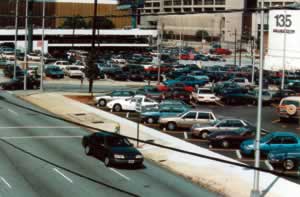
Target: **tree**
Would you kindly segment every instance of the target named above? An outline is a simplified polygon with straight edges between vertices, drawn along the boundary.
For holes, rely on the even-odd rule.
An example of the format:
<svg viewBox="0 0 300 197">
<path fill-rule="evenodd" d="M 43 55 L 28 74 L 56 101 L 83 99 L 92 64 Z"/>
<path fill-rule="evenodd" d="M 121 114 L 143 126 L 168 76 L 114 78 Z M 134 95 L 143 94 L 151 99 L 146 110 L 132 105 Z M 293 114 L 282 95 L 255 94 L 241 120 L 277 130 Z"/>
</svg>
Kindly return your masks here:
<svg viewBox="0 0 300 197">
<path fill-rule="evenodd" d="M 89 54 L 86 61 L 86 66 L 84 70 L 85 75 L 88 79 L 89 83 L 89 93 L 92 93 L 93 91 L 93 83 L 98 77 L 100 73 L 100 72 L 96 64 L 96 54 L 94 50 L 92 50 Z"/>
<path fill-rule="evenodd" d="M 60 27 L 61 28 L 74 29 L 72 28 L 78 29 L 87 28 L 88 26 L 87 22 L 85 21 L 84 17 L 80 16 L 81 15 L 77 15 L 75 16 L 66 18 L 63 23 Z"/>
<path fill-rule="evenodd" d="M 115 28 L 115 26 L 113 22 L 109 19 L 107 17 L 101 16 L 97 16 L 96 21 L 96 29 L 111 29 Z M 93 20 L 90 20 L 88 23 L 88 27 L 90 27 L 91 29 L 93 22 Z"/>
<path fill-rule="evenodd" d="M 199 41 L 200 41 L 209 37 L 209 35 L 207 31 L 205 30 L 198 30 L 195 35 L 196 39 Z"/>
</svg>

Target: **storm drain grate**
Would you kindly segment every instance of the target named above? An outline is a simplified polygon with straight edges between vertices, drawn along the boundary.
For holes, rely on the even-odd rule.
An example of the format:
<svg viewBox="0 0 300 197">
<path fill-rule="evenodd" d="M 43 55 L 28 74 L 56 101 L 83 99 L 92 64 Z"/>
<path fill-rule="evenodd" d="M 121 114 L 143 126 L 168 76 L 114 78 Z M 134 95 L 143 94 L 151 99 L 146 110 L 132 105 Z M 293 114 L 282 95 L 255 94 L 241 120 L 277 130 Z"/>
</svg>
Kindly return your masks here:
<svg viewBox="0 0 300 197">
<path fill-rule="evenodd" d="M 96 124 L 105 123 L 102 121 L 94 121 L 91 123 Z"/>
<path fill-rule="evenodd" d="M 83 116 L 87 114 L 84 113 L 77 113 L 73 115 L 77 116 Z"/>
</svg>

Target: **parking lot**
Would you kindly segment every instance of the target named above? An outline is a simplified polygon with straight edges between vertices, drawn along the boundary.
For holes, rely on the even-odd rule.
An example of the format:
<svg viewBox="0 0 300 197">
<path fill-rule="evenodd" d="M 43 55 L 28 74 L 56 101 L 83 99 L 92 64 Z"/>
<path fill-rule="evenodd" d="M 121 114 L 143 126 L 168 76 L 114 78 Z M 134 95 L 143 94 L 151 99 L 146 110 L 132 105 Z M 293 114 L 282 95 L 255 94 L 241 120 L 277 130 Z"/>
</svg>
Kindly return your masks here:
<svg viewBox="0 0 300 197">
<path fill-rule="evenodd" d="M 169 131 L 164 128 L 160 128 L 159 124 L 151 124 L 141 123 L 152 128 L 159 130 L 159 131 L 202 147 L 208 149 L 212 151 L 234 159 L 241 162 L 249 165 L 254 166 L 254 158 L 249 156 L 242 155 L 238 147 L 234 148 L 211 148 L 208 144 L 208 140 L 200 139 L 193 138 L 189 130 L 180 129 L 182 130 Z M 194 103 L 194 107 L 199 108 L 210 109 L 220 118 L 237 118 L 247 120 L 253 123 L 257 122 L 256 121 L 256 106 L 252 105 L 244 106 L 233 106 L 227 105 L 223 106 L 217 105 L 195 105 Z M 262 126 L 263 128 L 269 131 L 286 131 L 293 132 L 299 135 L 300 133 L 299 124 L 296 122 L 280 122 L 278 116 L 276 112 L 276 107 L 272 106 L 263 106 L 262 119 L 263 119 Z M 298 175 L 299 175 L 299 171 L 285 171 L 280 168 L 274 168 L 267 160 L 266 156 L 261 156 L 260 167 L 271 170 L 277 170 L 286 174 L 295 176 L 295 178 L 288 178 L 296 183 L 300 183 Z M 109 111 L 114 114 L 128 119 L 138 123 L 139 120 L 139 113 L 133 112 L 113 112 L 106 108 L 100 107 L 101 110 Z"/>
</svg>

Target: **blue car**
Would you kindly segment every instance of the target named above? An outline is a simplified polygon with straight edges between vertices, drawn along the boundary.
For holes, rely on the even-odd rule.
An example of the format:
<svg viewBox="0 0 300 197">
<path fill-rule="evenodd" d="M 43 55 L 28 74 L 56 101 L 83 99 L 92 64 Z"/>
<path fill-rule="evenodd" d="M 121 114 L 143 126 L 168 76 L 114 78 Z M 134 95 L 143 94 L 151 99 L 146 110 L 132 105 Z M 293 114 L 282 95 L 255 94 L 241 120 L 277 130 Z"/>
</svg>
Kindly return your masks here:
<svg viewBox="0 0 300 197">
<path fill-rule="evenodd" d="M 300 164 L 300 149 L 298 148 L 299 149 L 295 149 L 289 150 L 291 149 L 277 151 L 273 151 L 268 154 L 268 161 L 274 166 L 278 166 L 282 167 L 286 170 L 293 170 L 299 168 Z"/>
<path fill-rule="evenodd" d="M 45 70 L 45 74 L 47 77 L 56 78 L 64 78 L 64 74 L 63 70 L 59 67 L 54 65 L 50 65 L 48 66 L 47 66 Z"/>
<path fill-rule="evenodd" d="M 288 132 L 273 132 L 261 138 L 260 145 L 260 149 L 262 154 L 266 155 L 270 152 L 272 151 L 276 151 L 300 148 L 300 140 L 298 136 L 294 133 Z M 255 146 L 255 142 L 252 138 L 251 140 L 247 140 L 245 141 L 240 145 L 241 153 L 245 155 L 253 155 L 254 153 Z"/>
<path fill-rule="evenodd" d="M 181 76 L 173 80 L 168 80 L 163 83 L 167 85 L 167 86 L 172 85 L 178 83 L 182 83 L 188 86 L 194 86 L 194 87 L 198 86 L 202 86 L 206 84 L 207 82 L 207 80 L 205 79 L 198 79 L 194 77 L 190 76 Z"/>
<path fill-rule="evenodd" d="M 142 122 L 145 122 L 149 124 L 157 123 L 160 117 L 173 116 L 175 116 L 184 112 L 190 109 L 191 107 L 187 105 L 169 104 L 160 104 L 159 108 L 157 109 L 154 108 L 148 111 L 141 113 L 141 116 Z"/>
</svg>

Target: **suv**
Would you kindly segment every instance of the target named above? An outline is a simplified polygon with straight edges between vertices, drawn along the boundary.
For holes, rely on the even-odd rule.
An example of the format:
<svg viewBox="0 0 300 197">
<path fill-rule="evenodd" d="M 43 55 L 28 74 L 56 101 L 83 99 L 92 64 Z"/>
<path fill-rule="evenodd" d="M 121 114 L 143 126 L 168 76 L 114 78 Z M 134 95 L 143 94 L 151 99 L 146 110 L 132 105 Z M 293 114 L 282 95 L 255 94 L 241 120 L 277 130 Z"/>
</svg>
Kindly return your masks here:
<svg viewBox="0 0 300 197">
<path fill-rule="evenodd" d="M 174 130 L 177 128 L 189 128 L 193 125 L 198 123 L 202 123 L 207 124 L 211 123 L 217 120 L 213 112 L 209 111 L 193 110 L 189 110 L 189 111 L 182 113 L 176 116 L 165 117 L 161 117 L 159 120 L 160 125 L 161 127 L 165 127 L 169 130 Z"/>
<path fill-rule="evenodd" d="M 197 92 L 192 92 L 192 99 L 193 99 L 197 102 L 214 103 L 220 101 L 220 98 L 216 96 L 214 92 L 209 88 L 199 88 L 195 91 Z"/>
<path fill-rule="evenodd" d="M 119 136 L 112 133 L 102 132 L 98 132 L 87 136 L 84 136 L 82 140 L 82 145 L 84 148 L 86 155 L 92 155 L 104 161 L 105 166 L 110 166 L 116 164 L 127 164 L 139 166 L 142 166 L 143 160 L 143 155 L 135 148 L 133 146 L 126 137 Z"/>
<path fill-rule="evenodd" d="M 300 112 L 300 96 L 290 96 L 292 97 L 287 97 L 282 99 L 278 107 L 278 111 L 280 118 L 280 120 L 291 119 L 295 119 L 299 118 Z"/>
<path fill-rule="evenodd" d="M 118 99 L 125 99 L 133 97 L 136 94 L 132 91 L 122 90 L 117 90 L 115 91 L 114 91 L 105 95 L 98 96 L 94 97 L 94 99 L 95 103 L 102 107 L 104 107 L 106 106 L 107 102 Z"/>
</svg>

